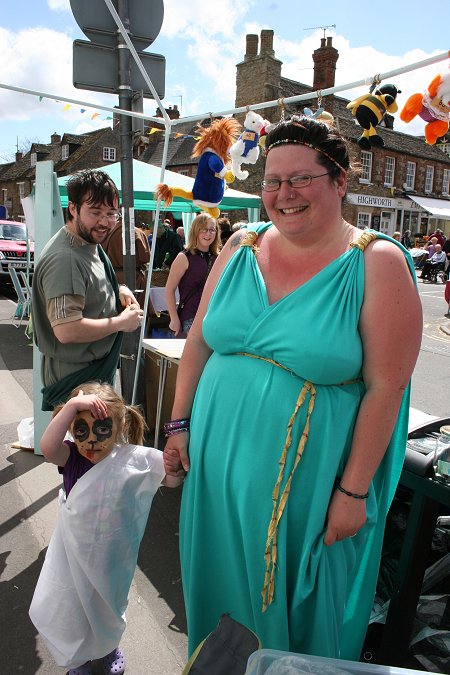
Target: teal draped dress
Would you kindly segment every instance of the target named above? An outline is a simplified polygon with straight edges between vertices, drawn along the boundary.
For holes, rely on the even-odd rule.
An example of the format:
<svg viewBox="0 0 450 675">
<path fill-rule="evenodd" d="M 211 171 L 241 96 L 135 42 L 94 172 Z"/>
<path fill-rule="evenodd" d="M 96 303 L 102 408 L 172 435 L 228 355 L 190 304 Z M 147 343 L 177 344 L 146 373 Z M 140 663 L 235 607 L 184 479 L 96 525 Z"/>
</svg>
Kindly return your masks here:
<svg viewBox="0 0 450 675">
<path fill-rule="evenodd" d="M 215 289 L 203 323 L 203 336 L 213 352 L 203 371 L 193 404 L 189 452 L 191 466 L 184 484 L 181 509 L 180 546 L 183 585 L 188 624 L 189 653 L 214 629 L 223 612 L 257 632 L 263 647 L 358 661 L 368 623 L 376 585 L 386 515 L 397 485 L 404 459 L 409 405 L 409 388 L 405 393 L 390 444 L 371 485 L 367 505 L 367 522 L 356 536 L 325 547 L 326 514 L 337 476 L 342 476 L 351 447 L 353 429 L 365 388 L 361 376 L 363 349 L 358 325 L 364 294 L 364 251 L 354 246 L 284 298 L 271 304 L 252 247 L 243 245 L 228 262 Z M 274 509 L 272 494 L 279 481 L 279 501 L 292 473 L 284 507 L 277 512 L 276 543 L 267 536 Z M 273 599 L 263 607 L 262 590 L 273 570 Z M 292 437 L 280 478 L 280 462 L 290 421 Z M 272 225 L 262 222 L 250 228 L 260 233 Z"/>
</svg>

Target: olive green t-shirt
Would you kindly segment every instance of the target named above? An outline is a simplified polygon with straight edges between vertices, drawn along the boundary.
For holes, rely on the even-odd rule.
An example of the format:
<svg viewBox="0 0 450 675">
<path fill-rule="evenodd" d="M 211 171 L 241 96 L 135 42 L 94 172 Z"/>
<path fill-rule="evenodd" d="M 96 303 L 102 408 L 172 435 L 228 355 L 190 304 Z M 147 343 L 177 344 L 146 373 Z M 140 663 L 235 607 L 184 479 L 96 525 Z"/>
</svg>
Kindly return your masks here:
<svg viewBox="0 0 450 675">
<path fill-rule="evenodd" d="M 82 318 L 73 311 L 74 302 L 81 310 L 82 317 L 94 319 L 117 316 L 116 301 L 113 288 L 106 276 L 104 266 L 98 255 L 97 245 L 85 242 L 64 227 L 47 243 L 36 265 L 33 279 L 32 296 L 33 327 L 36 343 L 42 355 L 42 378 L 44 386 L 50 385 L 67 375 L 77 371 L 109 353 L 115 339 L 116 333 L 93 342 L 61 344 L 54 335 L 51 322 L 54 324 Z M 56 322 L 54 313 L 49 317 L 50 306 L 58 307 L 59 316 Z M 57 303 L 51 303 L 51 299 L 58 299 Z"/>
</svg>

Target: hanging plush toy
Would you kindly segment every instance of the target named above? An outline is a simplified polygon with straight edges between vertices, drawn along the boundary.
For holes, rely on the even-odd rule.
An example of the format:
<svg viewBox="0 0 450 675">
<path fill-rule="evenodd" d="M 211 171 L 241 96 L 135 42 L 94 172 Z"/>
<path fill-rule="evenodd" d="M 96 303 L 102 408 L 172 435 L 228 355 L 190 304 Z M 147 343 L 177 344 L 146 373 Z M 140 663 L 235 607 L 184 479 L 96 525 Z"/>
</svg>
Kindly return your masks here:
<svg viewBox="0 0 450 675">
<path fill-rule="evenodd" d="M 249 172 L 241 169 L 241 163 L 255 164 L 259 156 L 259 143 L 260 131 L 268 122 L 260 115 L 253 111 L 249 111 L 246 115 L 244 122 L 244 130 L 237 141 L 231 147 L 229 152 L 232 162 L 232 170 L 236 178 L 240 180 L 244 180 L 248 178 Z"/>
<path fill-rule="evenodd" d="M 259 132 L 259 144 L 262 149 L 265 150 L 265 146 L 266 138 L 267 134 L 277 125 L 274 123 L 266 122 Z"/>
<path fill-rule="evenodd" d="M 332 114 L 326 111 L 320 106 L 314 111 L 308 107 L 303 108 L 303 113 L 306 117 L 310 117 L 317 120 L 330 124 L 334 122 L 334 118 Z"/>
<path fill-rule="evenodd" d="M 402 92 L 395 85 L 391 84 L 387 84 L 376 88 L 373 92 L 362 96 L 350 102 L 346 107 L 351 110 L 352 114 L 363 128 L 364 132 L 358 140 L 358 145 L 364 149 L 369 149 L 373 146 L 378 147 L 384 146 L 384 140 L 376 133 L 376 127 L 382 120 L 386 113 L 394 113 L 399 109 L 396 100 L 397 94 Z"/>
<path fill-rule="evenodd" d="M 411 95 L 408 99 L 400 114 L 400 119 L 407 123 L 411 121 L 417 115 L 427 123 L 425 127 L 425 135 L 426 143 L 431 145 L 436 143 L 438 139 L 446 134 L 449 128 L 450 110 L 450 72 L 444 75 L 437 75 L 432 81 L 423 95 L 418 93 Z"/>
<path fill-rule="evenodd" d="M 169 207 L 175 197 L 180 197 L 193 202 L 197 206 L 210 214 L 214 219 L 220 215 L 219 205 L 224 195 L 225 184 L 234 181 L 234 175 L 227 167 L 229 149 L 238 136 L 241 125 L 233 118 L 213 119 L 210 126 L 205 128 L 200 123 L 198 127 L 199 139 L 196 143 L 191 158 L 200 157 L 192 192 L 176 187 L 170 187 L 165 184 L 158 184 L 154 191 L 155 197 L 164 201 L 165 207 Z"/>
</svg>

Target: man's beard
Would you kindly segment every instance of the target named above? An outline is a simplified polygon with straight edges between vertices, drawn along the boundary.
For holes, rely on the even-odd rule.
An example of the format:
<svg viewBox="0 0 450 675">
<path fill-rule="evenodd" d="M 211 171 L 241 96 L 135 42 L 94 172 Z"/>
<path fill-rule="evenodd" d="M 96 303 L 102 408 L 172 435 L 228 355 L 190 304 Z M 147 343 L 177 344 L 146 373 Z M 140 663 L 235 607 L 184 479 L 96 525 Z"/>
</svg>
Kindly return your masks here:
<svg viewBox="0 0 450 675">
<path fill-rule="evenodd" d="M 85 241 L 92 244 L 100 244 L 104 242 L 109 233 L 109 229 L 106 229 L 103 238 L 100 238 L 100 233 L 97 238 L 92 237 L 92 232 L 95 231 L 98 233 L 98 230 L 95 228 L 88 230 L 84 225 L 78 213 L 75 222 L 76 231 L 79 236 Z"/>
</svg>

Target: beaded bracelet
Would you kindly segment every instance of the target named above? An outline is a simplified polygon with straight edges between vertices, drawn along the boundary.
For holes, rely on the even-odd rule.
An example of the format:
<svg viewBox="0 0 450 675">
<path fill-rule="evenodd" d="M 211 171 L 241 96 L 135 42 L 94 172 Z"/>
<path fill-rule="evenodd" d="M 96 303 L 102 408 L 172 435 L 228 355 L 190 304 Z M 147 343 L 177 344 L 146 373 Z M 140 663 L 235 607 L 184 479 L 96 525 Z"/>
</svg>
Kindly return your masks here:
<svg viewBox="0 0 450 675">
<path fill-rule="evenodd" d="M 368 492 L 364 494 L 359 494 L 348 491 L 342 487 L 340 483 L 338 481 L 336 484 L 336 489 L 342 493 L 346 495 L 355 499 L 364 500 L 368 498 L 369 494 L 369 492 Z"/>
<path fill-rule="evenodd" d="M 185 419 L 173 420 L 166 422 L 163 426 L 164 435 L 167 437 L 183 431 L 188 431 L 190 427 L 190 418 Z"/>
<path fill-rule="evenodd" d="M 187 432 L 189 431 L 189 427 L 185 428 L 175 429 L 173 430 L 164 432 L 164 436 L 167 438 L 173 435 L 175 435 L 183 432 Z"/>
</svg>

